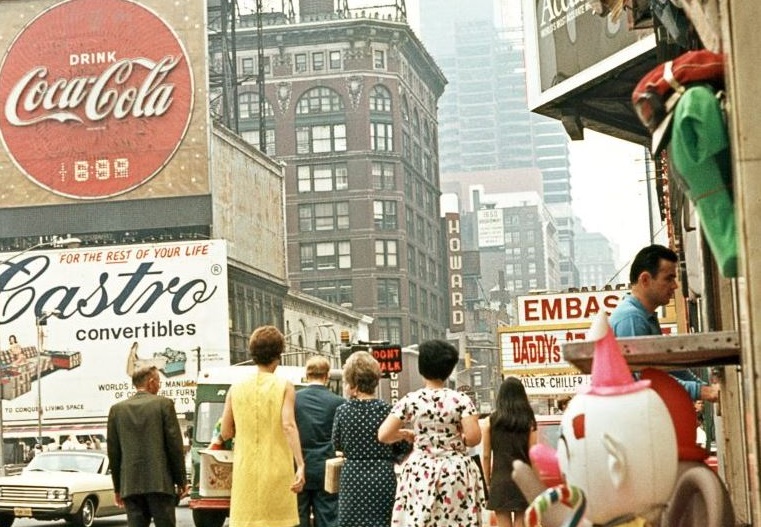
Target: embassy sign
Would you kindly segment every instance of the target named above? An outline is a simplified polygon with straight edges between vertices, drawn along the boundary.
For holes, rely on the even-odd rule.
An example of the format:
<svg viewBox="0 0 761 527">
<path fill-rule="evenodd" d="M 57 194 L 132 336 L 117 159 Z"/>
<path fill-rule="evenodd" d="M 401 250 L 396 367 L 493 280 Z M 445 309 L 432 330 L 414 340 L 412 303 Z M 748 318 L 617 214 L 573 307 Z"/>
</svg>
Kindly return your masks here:
<svg viewBox="0 0 761 527">
<path fill-rule="evenodd" d="M 68 0 L 51 6 L 31 18 L 8 45 L 0 70 L 0 136 L 11 162 L 29 181 L 57 195 L 77 199 L 102 199 L 121 195 L 143 186 L 169 165 L 186 140 L 193 118 L 195 85 L 190 56 L 183 41 L 173 27 L 152 9 L 132 0 Z M 143 197 L 206 192 L 203 182 L 194 192 L 181 180 L 163 182 Z M 157 7 L 190 14 L 202 23 L 195 25 L 199 33 L 203 32 L 203 12 L 194 13 L 193 2 L 187 2 L 188 12 L 171 3 L 153 1 Z M 193 142 L 202 145 L 200 162 L 205 162 L 202 180 L 206 181 L 208 129 L 201 126 L 203 137 L 195 137 Z M 192 47 L 197 52 L 205 43 L 202 33 Z M 27 3 L 11 1 L 9 9 L 19 9 Z M 4 31 L 10 17 L 0 13 Z M 186 179 L 194 171 L 186 167 Z M 189 156 L 199 162 L 199 155 Z"/>
</svg>

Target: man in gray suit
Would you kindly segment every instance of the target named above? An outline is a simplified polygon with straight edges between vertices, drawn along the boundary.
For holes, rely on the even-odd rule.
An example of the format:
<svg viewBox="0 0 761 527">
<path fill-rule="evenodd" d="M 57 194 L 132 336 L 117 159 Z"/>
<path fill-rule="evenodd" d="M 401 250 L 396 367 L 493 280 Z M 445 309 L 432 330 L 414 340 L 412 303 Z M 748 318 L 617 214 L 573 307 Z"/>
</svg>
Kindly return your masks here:
<svg viewBox="0 0 761 527">
<path fill-rule="evenodd" d="M 335 412 L 338 406 L 346 402 L 343 398 L 330 391 L 327 387 L 330 369 L 330 363 L 324 356 L 313 356 L 306 362 L 306 379 L 309 385 L 296 392 L 295 410 L 306 470 L 306 482 L 303 490 L 297 495 L 300 519 L 300 527 L 310 527 L 310 515 L 314 520 L 313 527 L 337 527 L 338 505 L 338 494 L 328 494 L 324 489 L 325 460 L 335 456 L 335 449 L 332 443 L 332 431 Z"/>
<path fill-rule="evenodd" d="M 177 501 L 186 495 L 188 490 L 184 460 L 183 440 L 173 401 L 157 394 L 161 385 L 158 369 L 152 366 L 136 370 L 132 376 L 132 382 L 137 391 L 132 397 L 111 407 L 108 419 L 107 449 L 117 504 L 126 508 L 128 527 L 148 527 L 152 518 L 156 527 L 176 527 L 175 508 Z"/>
</svg>

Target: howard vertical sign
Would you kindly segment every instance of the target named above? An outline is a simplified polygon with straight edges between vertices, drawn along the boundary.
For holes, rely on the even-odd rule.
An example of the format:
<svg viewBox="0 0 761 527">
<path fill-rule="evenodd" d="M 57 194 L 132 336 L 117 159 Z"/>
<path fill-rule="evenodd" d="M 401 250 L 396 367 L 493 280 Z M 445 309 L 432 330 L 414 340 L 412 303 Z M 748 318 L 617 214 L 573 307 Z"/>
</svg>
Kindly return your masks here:
<svg viewBox="0 0 761 527">
<path fill-rule="evenodd" d="M 449 294 L 450 317 L 449 326 L 450 331 L 454 333 L 464 331 L 464 317 L 463 266 L 460 216 L 456 213 L 447 213 L 445 216 L 446 227 L 448 260 Z"/>
</svg>

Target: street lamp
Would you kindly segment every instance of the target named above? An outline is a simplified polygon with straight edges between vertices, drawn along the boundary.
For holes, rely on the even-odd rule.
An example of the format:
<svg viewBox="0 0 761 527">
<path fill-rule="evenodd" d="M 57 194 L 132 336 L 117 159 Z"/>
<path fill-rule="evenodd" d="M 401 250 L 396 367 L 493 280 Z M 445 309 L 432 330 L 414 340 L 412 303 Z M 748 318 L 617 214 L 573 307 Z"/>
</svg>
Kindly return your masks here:
<svg viewBox="0 0 761 527">
<path fill-rule="evenodd" d="M 42 372 L 41 367 L 44 338 L 44 328 L 47 324 L 48 317 L 60 317 L 61 312 L 56 309 L 41 314 L 36 320 L 37 338 L 38 345 L 37 364 L 37 395 L 38 417 L 37 429 L 38 441 L 41 446 L 42 442 L 42 417 L 43 413 L 41 391 L 42 382 L 41 377 Z"/>
<path fill-rule="evenodd" d="M 81 244 L 81 239 L 68 236 L 64 238 L 57 236 L 53 236 L 50 240 L 36 244 L 13 254 L 0 262 L 0 266 L 8 264 L 18 257 L 32 250 L 47 247 L 73 247 Z M 4 425 L 3 421 L 4 415 L 3 400 L 0 395 L 0 476 L 5 476 L 4 437 L 3 431 Z M 38 357 L 38 377 L 39 375 L 39 355 Z M 41 407 L 38 411 L 41 412 Z M 41 432 L 38 434 L 41 436 Z"/>
</svg>

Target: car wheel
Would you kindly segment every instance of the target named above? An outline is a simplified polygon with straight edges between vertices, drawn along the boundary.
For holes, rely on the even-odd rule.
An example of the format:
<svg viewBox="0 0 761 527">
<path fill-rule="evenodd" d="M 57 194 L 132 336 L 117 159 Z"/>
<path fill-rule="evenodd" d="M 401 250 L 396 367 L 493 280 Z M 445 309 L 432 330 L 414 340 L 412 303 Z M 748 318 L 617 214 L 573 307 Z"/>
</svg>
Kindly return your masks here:
<svg viewBox="0 0 761 527">
<path fill-rule="evenodd" d="M 14 522 L 15 518 L 16 517 L 12 514 L 0 514 L 0 527 L 11 527 Z"/>
<path fill-rule="evenodd" d="M 207 509 L 193 509 L 193 519 L 195 527 L 222 527 L 227 516 L 227 510 Z"/>
<path fill-rule="evenodd" d="M 78 512 L 72 518 L 73 523 L 81 527 L 91 527 L 94 522 L 97 507 L 94 501 L 91 497 L 87 497 L 83 502 Z"/>
</svg>

